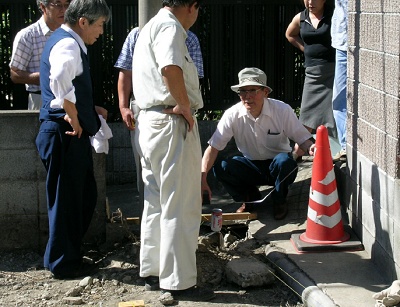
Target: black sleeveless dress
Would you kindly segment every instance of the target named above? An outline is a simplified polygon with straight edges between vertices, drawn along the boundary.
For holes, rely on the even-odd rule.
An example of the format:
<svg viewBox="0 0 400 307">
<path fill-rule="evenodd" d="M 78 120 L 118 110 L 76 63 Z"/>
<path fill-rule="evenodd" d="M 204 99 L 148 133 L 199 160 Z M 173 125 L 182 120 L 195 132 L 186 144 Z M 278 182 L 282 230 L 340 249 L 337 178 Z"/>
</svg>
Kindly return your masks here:
<svg viewBox="0 0 400 307">
<path fill-rule="evenodd" d="M 309 11 L 306 9 L 300 13 L 300 35 L 304 43 L 304 49 L 306 74 L 304 83 L 302 100 L 300 112 L 300 120 L 302 124 L 313 129 L 317 128 L 321 125 L 325 125 L 329 130 L 329 134 L 335 138 L 337 134 L 332 109 L 332 93 L 334 77 L 335 63 L 335 50 L 331 45 L 331 37 L 330 33 L 333 8 L 326 6 L 324 12 L 324 16 L 319 23 L 317 29 L 312 25 L 309 16 Z"/>
</svg>

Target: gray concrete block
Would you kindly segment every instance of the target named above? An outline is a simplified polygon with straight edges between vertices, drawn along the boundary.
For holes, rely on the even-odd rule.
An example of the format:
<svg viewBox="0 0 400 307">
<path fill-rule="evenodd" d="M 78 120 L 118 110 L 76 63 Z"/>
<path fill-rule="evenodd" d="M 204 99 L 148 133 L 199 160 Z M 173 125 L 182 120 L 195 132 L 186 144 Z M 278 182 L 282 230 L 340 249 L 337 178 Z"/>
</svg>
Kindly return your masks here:
<svg viewBox="0 0 400 307">
<path fill-rule="evenodd" d="M 8 250 L 23 249 L 29 249 L 38 250 L 40 239 L 40 226 L 37 215 L 1 215 L 0 218 L 1 231 L 0 232 L 0 250 L 4 251 Z"/>
<path fill-rule="evenodd" d="M 400 264 L 400 226 L 398 222 L 394 224 L 393 235 L 393 258 L 395 263 L 397 267 L 396 270 L 398 273 L 398 267 Z M 399 276 L 400 276 L 400 275 L 396 275 Z"/>
<path fill-rule="evenodd" d="M 9 180 L 11 181 L 2 182 L 2 193 L 0 193 L 0 216 L 10 215 L 19 215 L 24 216 L 37 215 L 38 213 L 37 199 L 38 189 L 37 182 L 33 181 L 21 181 Z"/>
<path fill-rule="evenodd" d="M 0 125 L 0 150 L 19 149 L 30 149 L 35 148 L 35 141 L 39 127 L 39 119 L 38 111 L 0 111 L 1 118 Z"/>
<path fill-rule="evenodd" d="M 386 107 L 385 113 L 386 115 L 386 121 L 385 121 L 387 133 L 393 137 L 397 138 L 399 133 L 398 128 L 398 121 L 400 117 L 400 111 L 399 107 L 400 105 L 400 101 L 399 97 L 389 96 L 391 95 L 385 95 L 385 99 L 384 99 Z M 399 88 L 400 90 L 400 85 Z"/>
<path fill-rule="evenodd" d="M 383 22 L 384 30 L 383 28 L 384 34 L 384 39 L 383 44 L 385 52 L 396 56 L 400 56 L 400 35 L 392 35 L 395 33 L 400 33 L 400 14 L 388 14 L 384 16 L 384 24 Z M 400 2 L 396 5 L 400 6 Z M 394 0 L 390 2 L 395 2 Z"/>
<path fill-rule="evenodd" d="M 383 53 L 374 50 L 370 50 L 360 49 L 359 58 L 360 64 L 359 62 L 359 67 L 363 67 L 360 71 L 359 81 L 364 84 L 373 88 L 383 91 L 384 85 L 384 57 Z"/>
<path fill-rule="evenodd" d="M 361 31 L 366 35 L 359 35 L 359 40 L 360 40 L 359 44 L 360 48 L 376 51 L 383 52 L 383 16 L 380 14 L 360 14 L 360 23 Z"/>
<path fill-rule="evenodd" d="M 390 55 L 386 54 L 384 58 L 384 66 L 385 64 L 383 77 L 384 79 L 384 87 L 383 89 L 387 95 L 391 95 L 398 98 L 399 96 L 400 83 L 399 79 L 399 75 L 400 59 L 398 55 Z M 400 33 L 399 35 L 393 35 L 395 36 L 400 37 Z"/>
<path fill-rule="evenodd" d="M 385 95 L 383 92 L 377 90 L 370 87 L 365 86 L 361 84 L 358 92 L 359 96 L 358 103 L 358 115 L 366 121 L 371 123 L 372 121 L 376 127 L 382 130 L 385 130 L 386 125 L 385 125 L 387 113 L 386 115 L 386 109 L 385 104 L 371 104 L 370 101 L 384 101 Z"/>
<path fill-rule="evenodd" d="M 254 286 L 254 287 L 267 285 L 272 284 L 275 280 L 272 269 L 264 263 L 253 258 L 235 258 L 230 261 L 226 266 L 225 270 L 228 281 L 239 285 L 244 288 Z"/>
<path fill-rule="evenodd" d="M 38 160 L 37 152 L 35 148 L 30 149 L 22 149 L 0 150 L 0 182 L 10 180 L 29 180 L 34 181 L 38 179 L 38 174 L 37 170 Z"/>
<path fill-rule="evenodd" d="M 393 210 L 391 216 L 393 217 L 395 225 L 400 225 L 400 206 L 397 204 L 400 204 L 400 180 L 398 179 L 396 179 L 394 185 L 394 192 L 393 205 L 392 203 Z M 396 241 L 399 242 L 400 245 L 400 241 Z M 399 234 L 400 236 L 400 233 L 398 233 Z"/>
</svg>

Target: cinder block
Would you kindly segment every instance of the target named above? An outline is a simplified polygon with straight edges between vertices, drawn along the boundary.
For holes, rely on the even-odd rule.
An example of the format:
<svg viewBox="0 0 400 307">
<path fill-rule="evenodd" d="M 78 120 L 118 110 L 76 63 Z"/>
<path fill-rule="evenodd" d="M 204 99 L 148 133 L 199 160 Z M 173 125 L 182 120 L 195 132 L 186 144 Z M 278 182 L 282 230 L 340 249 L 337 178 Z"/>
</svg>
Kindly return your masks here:
<svg viewBox="0 0 400 307">
<path fill-rule="evenodd" d="M 0 151 L 14 149 L 18 150 L 25 149 L 35 149 L 35 141 L 39 128 L 39 115 L 38 111 L 0 111 L 1 116 L 0 127 Z"/>
<path fill-rule="evenodd" d="M 389 95 L 391 95 L 398 98 L 399 97 L 400 83 L 399 78 L 400 58 L 397 54 L 396 56 L 386 54 L 384 58 L 384 80 L 385 78 L 384 87 L 384 92 Z M 400 34 L 400 32 L 397 32 L 399 35 L 394 35 L 398 37 L 400 36 Z"/>
<path fill-rule="evenodd" d="M 388 134 L 394 138 L 398 138 L 399 136 L 399 130 L 398 126 L 399 126 L 400 111 L 399 106 L 400 108 L 400 101 L 399 97 L 389 96 L 391 95 L 385 95 L 384 103 L 386 106 L 386 112 L 385 110 L 386 118 L 386 129 L 385 129 Z"/>
<path fill-rule="evenodd" d="M 15 180 L 29 180 L 34 181 L 38 179 L 37 165 L 38 165 L 37 160 L 38 158 L 36 148 L 30 149 L 24 149 L 0 150 L 0 181 Z"/>
<path fill-rule="evenodd" d="M 29 249 L 38 250 L 39 246 L 40 228 L 37 215 L 1 215 L 0 218 L 1 231 L 0 250 L 5 251 L 19 249 Z"/>
<path fill-rule="evenodd" d="M 385 96 L 383 92 L 367 86 L 360 84 L 359 89 L 358 109 L 357 109 L 359 117 L 369 123 L 373 123 L 378 128 L 384 131 L 386 124 L 386 109 L 384 103 L 375 103 L 371 104 L 372 101 L 384 101 Z"/>
<path fill-rule="evenodd" d="M 1 185 L 2 193 L 0 193 L 0 216 L 8 215 L 12 215 L 29 216 L 38 214 L 38 208 L 37 201 L 38 187 L 37 182 L 33 181 L 19 181 L 11 181 L 2 182 Z"/>
<path fill-rule="evenodd" d="M 400 1 L 396 0 L 397 1 L 389 1 L 392 2 L 398 2 L 397 14 L 385 14 L 384 16 L 383 29 L 384 33 L 383 37 L 384 41 L 383 42 L 384 52 L 396 56 L 400 56 L 400 35 L 395 35 L 400 33 L 400 16 L 398 11 L 400 6 Z M 394 9 L 393 7 L 388 10 Z"/>
<path fill-rule="evenodd" d="M 360 70 L 359 81 L 363 84 L 371 87 L 375 89 L 383 91 L 384 87 L 384 57 L 383 53 L 371 50 L 367 50 L 361 49 L 359 57 L 359 64 Z"/>
<path fill-rule="evenodd" d="M 395 222 L 394 224 L 393 237 L 393 255 L 394 261 L 398 271 L 398 269 L 400 265 L 400 226 L 398 222 Z M 400 275 L 396 275 L 399 276 L 400 276 Z"/>
<path fill-rule="evenodd" d="M 383 50 L 383 34 L 384 36 L 383 29 L 384 29 L 383 22 L 383 14 L 361 14 L 359 18 L 360 18 L 360 32 L 358 33 L 359 37 L 359 47 L 365 49 L 382 52 Z"/>
</svg>

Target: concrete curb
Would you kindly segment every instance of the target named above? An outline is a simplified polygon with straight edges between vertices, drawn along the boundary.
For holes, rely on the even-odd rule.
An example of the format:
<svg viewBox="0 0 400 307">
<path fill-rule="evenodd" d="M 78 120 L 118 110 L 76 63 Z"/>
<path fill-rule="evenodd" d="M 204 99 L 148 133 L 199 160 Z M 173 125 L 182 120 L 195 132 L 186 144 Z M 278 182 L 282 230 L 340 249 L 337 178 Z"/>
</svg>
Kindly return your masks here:
<svg viewBox="0 0 400 307">
<path fill-rule="evenodd" d="M 302 297 L 303 304 L 307 307 L 338 307 L 327 294 L 324 293 L 307 274 L 303 271 L 289 258 L 284 250 L 273 245 L 268 245 L 265 250 L 265 253 L 268 260 L 273 266 L 277 274 L 288 287 L 298 295 Z"/>
</svg>

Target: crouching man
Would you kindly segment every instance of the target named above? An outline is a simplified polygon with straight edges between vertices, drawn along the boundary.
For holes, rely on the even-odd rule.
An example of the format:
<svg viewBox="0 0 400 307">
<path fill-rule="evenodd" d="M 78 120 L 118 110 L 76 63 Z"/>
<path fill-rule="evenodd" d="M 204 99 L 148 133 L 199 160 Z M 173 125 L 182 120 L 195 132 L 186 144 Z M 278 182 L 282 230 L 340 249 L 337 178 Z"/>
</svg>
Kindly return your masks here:
<svg viewBox="0 0 400 307">
<path fill-rule="evenodd" d="M 244 202 L 237 212 L 251 211 L 253 207 L 245 202 L 261 199 L 261 194 L 257 186 L 266 185 L 271 185 L 275 188 L 271 195 L 273 200 L 274 218 L 280 220 L 286 217 L 288 210 L 286 200 L 289 185 L 293 183 L 297 174 L 297 168 L 296 157 L 308 153 L 313 156 L 314 147 L 311 135 L 299 121 L 290 106 L 279 100 L 268 98 L 272 90 L 267 84 L 267 76 L 263 71 L 257 68 L 245 68 L 238 73 L 239 84 L 230 87 L 233 91 L 238 93 L 241 101 L 225 111 L 214 133 L 209 142 L 202 159 L 202 191 L 207 192 L 211 199 L 211 190 L 207 182 L 207 174 L 212 167 L 216 179 L 221 182 L 228 192 L 236 202 Z M 223 150 L 233 136 L 238 149 L 242 155 L 224 159 L 217 159 L 219 151 Z M 293 153 L 289 140 L 296 142 L 295 150 Z"/>
</svg>

